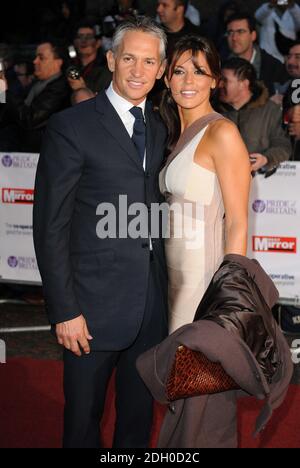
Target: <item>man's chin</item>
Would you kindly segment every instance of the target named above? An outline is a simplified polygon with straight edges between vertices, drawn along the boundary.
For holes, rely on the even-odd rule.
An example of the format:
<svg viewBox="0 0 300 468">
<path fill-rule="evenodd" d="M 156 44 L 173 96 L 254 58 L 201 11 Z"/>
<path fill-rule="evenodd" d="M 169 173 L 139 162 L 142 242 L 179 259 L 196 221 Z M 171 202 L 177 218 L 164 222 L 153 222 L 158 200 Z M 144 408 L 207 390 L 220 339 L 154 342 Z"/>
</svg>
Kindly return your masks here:
<svg viewBox="0 0 300 468">
<path fill-rule="evenodd" d="M 129 88 L 127 93 L 130 100 L 137 101 L 143 101 L 147 96 L 150 90 L 144 88 L 142 89 L 135 89 Z"/>
</svg>

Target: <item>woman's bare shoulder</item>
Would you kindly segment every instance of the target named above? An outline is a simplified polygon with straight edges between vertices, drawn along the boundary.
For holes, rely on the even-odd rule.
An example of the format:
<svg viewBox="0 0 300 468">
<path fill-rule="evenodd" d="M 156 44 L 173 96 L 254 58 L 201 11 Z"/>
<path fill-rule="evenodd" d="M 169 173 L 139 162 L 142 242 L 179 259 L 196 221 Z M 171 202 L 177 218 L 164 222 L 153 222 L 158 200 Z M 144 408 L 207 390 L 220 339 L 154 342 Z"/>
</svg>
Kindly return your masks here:
<svg viewBox="0 0 300 468">
<path fill-rule="evenodd" d="M 225 138 L 234 136 L 239 135 L 239 132 L 237 127 L 236 124 L 229 120 L 225 118 L 213 122 L 211 123 L 209 128 L 209 132 L 212 136 L 220 138 Z"/>
<path fill-rule="evenodd" d="M 243 144 L 241 136 L 239 131 L 237 127 L 234 123 L 227 119 L 222 119 L 217 121 L 216 121 L 211 124 L 207 135 L 214 146 L 220 147 L 220 149 L 225 150 L 225 148 L 230 148 L 233 146 Z"/>
</svg>

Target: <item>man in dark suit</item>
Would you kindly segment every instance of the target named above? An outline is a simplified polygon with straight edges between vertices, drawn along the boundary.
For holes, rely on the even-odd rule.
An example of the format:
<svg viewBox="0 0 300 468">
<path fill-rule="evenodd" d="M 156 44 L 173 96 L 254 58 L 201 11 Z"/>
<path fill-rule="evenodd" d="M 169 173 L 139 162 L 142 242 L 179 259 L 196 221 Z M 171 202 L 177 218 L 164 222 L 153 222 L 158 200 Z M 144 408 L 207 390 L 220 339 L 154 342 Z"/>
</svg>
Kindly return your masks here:
<svg viewBox="0 0 300 468">
<path fill-rule="evenodd" d="M 55 326 L 58 342 L 64 346 L 64 371 L 65 411 L 64 447 L 99 447 L 99 422 L 102 415 L 107 385 L 113 370 L 116 366 L 116 404 L 117 418 L 113 447 L 148 447 L 152 422 L 152 398 L 136 372 L 135 361 L 140 354 L 162 340 L 166 333 L 166 282 L 163 244 L 160 238 L 151 238 L 148 230 L 142 229 L 140 234 L 128 236 L 125 231 L 136 222 L 131 215 L 138 203 L 145 207 L 139 218 L 143 225 L 150 218 L 152 204 L 160 201 L 158 174 L 162 164 L 166 135 L 165 127 L 146 101 L 147 94 L 164 72 L 166 38 L 163 31 L 153 20 L 144 17 L 122 23 L 115 33 L 112 48 L 107 55 L 109 68 L 113 74 L 112 85 L 96 97 L 54 116 L 49 123 L 37 171 L 34 213 L 34 238 L 36 252 L 42 278 L 49 320 Z M 115 211 L 117 223 L 117 236 L 109 222 L 106 236 L 101 233 L 101 224 L 105 218 L 101 216 L 109 205 Z M 119 196 L 126 196 L 131 211 L 124 213 Z"/>
<path fill-rule="evenodd" d="M 34 74 L 36 79 L 33 84 L 25 100 L 16 96 L 8 89 L 6 93 L 6 104 L 3 104 L 3 115 L 1 119 L 0 148 L 3 151 L 7 151 L 40 152 L 42 139 L 46 125 L 51 115 L 64 109 L 70 105 L 70 91 L 67 81 L 64 76 L 63 72 L 66 55 L 64 48 L 59 45 L 54 41 L 48 41 L 38 45 L 34 62 Z"/>
</svg>

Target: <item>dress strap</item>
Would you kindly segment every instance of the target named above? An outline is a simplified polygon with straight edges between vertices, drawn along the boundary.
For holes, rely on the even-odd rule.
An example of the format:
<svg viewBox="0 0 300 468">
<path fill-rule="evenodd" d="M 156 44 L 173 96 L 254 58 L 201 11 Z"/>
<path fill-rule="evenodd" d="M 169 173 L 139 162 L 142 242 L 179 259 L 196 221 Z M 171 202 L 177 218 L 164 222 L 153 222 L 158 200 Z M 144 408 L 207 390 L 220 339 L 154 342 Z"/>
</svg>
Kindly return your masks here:
<svg viewBox="0 0 300 468">
<path fill-rule="evenodd" d="M 202 117 L 197 120 L 186 129 L 181 135 L 174 149 L 170 154 L 167 159 L 165 167 L 169 166 L 169 165 L 175 158 L 190 142 L 197 134 L 213 121 L 222 120 L 222 119 L 227 120 L 224 116 L 216 112 L 213 112 Z"/>
</svg>

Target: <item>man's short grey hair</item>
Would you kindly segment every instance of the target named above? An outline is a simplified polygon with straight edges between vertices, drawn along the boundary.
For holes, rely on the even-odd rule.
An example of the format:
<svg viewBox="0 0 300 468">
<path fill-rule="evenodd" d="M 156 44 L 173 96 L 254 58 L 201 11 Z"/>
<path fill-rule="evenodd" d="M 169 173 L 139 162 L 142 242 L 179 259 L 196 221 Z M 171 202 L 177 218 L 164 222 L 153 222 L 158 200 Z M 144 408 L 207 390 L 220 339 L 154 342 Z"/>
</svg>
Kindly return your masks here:
<svg viewBox="0 0 300 468">
<path fill-rule="evenodd" d="M 138 17 L 127 20 L 121 23 L 116 30 L 113 36 L 111 50 L 115 56 L 123 40 L 126 33 L 129 32 L 138 31 L 146 33 L 151 34 L 156 37 L 160 40 L 160 53 L 161 61 L 165 60 L 166 56 L 167 41 L 167 37 L 164 31 L 160 25 L 154 20 L 148 17 L 144 16 L 138 16 Z"/>
</svg>

